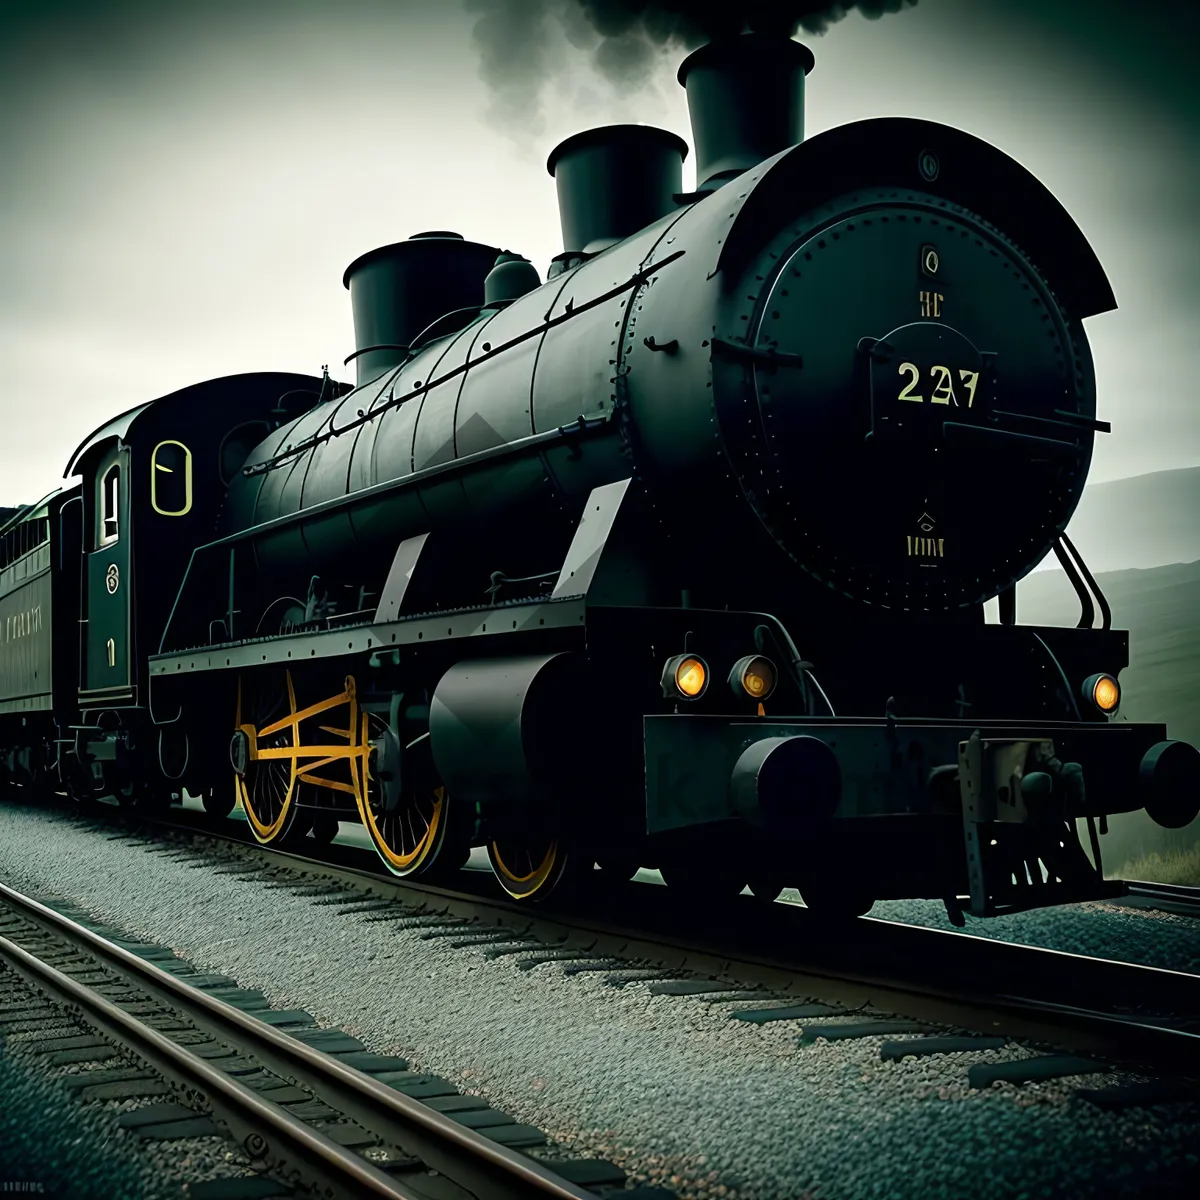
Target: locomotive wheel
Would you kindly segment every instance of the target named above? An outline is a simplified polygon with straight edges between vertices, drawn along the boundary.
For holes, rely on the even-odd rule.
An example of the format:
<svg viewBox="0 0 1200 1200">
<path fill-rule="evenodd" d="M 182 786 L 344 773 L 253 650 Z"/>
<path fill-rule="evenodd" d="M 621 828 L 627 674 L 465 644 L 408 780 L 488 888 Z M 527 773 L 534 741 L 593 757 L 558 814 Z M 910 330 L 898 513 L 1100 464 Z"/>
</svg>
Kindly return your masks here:
<svg viewBox="0 0 1200 1200">
<path fill-rule="evenodd" d="M 508 836 L 488 842 L 487 851 L 492 870 L 504 891 L 513 899 L 524 902 L 536 903 L 545 899 L 566 881 L 575 881 L 586 867 L 590 872 L 591 863 L 572 856 L 563 840 L 554 834 L 549 833 L 539 836 Z"/>
<path fill-rule="evenodd" d="M 226 787 L 205 789 L 200 798 L 205 811 L 208 815 L 219 818 L 228 817 L 233 811 L 238 801 L 238 791 L 236 783 L 232 789 Z"/>
<path fill-rule="evenodd" d="M 470 856 L 470 840 L 474 830 L 474 815 L 453 801 L 434 770 L 427 733 L 410 744 L 404 753 L 402 790 L 388 812 L 388 780 L 392 767 L 386 760 L 399 749 L 386 721 L 375 713 L 362 714 L 362 738 L 370 750 L 364 758 L 360 816 L 379 855 L 389 870 L 400 878 L 457 872 Z"/>
<path fill-rule="evenodd" d="M 252 832 L 258 841 L 265 844 L 282 840 L 291 832 L 297 810 L 294 800 L 298 771 L 296 758 L 282 753 L 277 757 L 264 758 L 247 754 L 240 775 L 234 761 L 236 794 L 242 805 Z M 298 711 L 290 671 L 283 674 L 248 676 L 239 681 L 232 760 L 239 746 L 253 741 L 259 753 L 266 750 L 286 751 L 297 746 L 297 725 L 284 721 Z"/>
</svg>

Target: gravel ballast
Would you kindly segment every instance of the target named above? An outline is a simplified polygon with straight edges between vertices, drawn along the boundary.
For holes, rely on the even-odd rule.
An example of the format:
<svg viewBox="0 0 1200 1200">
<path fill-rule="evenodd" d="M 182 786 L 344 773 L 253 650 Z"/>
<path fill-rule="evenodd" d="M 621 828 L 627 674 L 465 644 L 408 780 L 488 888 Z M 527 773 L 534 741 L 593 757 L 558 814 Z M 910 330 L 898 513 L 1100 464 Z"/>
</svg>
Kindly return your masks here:
<svg viewBox="0 0 1200 1200">
<path fill-rule="evenodd" d="M 1192 973 L 1200 973 L 1200 919 L 1150 910 L 1129 908 L 1105 902 L 1054 907 L 984 919 L 968 918 L 963 933 L 1050 949 Z M 871 917 L 946 930 L 952 929 L 941 902 L 908 900 L 876 902 Z"/>
<path fill-rule="evenodd" d="M 1034 1054 L 1016 1047 L 881 1063 L 878 1037 L 798 1046 L 799 1022 L 754 1025 L 728 1019 L 733 1003 L 653 994 L 640 982 L 615 990 L 597 972 L 566 976 L 554 963 L 523 971 L 514 956 L 485 959 L 482 947 L 452 948 L 447 938 L 422 939 L 420 931 L 323 906 L 244 876 L 196 869 L 123 840 L 110 840 L 59 812 L 0 807 L 0 879 L 19 889 L 66 896 L 130 934 L 169 946 L 203 970 L 231 975 L 243 987 L 261 989 L 277 1007 L 302 1008 L 360 1038 L 373 1050 L 406 1056 L 413 1070 L 439 1073 L 576 1152 L 615 1160 L 636 1179 L 675 1187 L 681 1196 L 773 1200 L 908 1196 L 955 1197 L 1196 1195 L 1200 1190 L 1200 1105 L 1181 1105 L 1103 1113 L 1072 1095 L 1077 1087 L 1111 1085 L 1121 1077 L 1097 1075 L 971 1092 L 966 1085 L 967 1066 Z"/>
</svg>

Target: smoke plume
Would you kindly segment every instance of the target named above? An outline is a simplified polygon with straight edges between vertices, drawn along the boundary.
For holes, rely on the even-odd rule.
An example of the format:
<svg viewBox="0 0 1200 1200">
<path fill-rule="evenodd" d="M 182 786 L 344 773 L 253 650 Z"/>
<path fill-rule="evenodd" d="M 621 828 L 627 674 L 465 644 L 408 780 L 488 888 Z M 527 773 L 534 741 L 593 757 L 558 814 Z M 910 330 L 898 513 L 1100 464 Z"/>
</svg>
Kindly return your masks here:
<svg viewBox="0 0 1200 1200">
<path fill-rule="evenodd" d="M 915 4 L 918 0 L 860 0 L 848 3 L 830 3 L 825 0 L 464 0 L 468 12 L 479 14 L 472 33 L 481 57 L 480 76 L 491 90 L 496 106 L 492 116 L 503 124 L 517 121 L 526 133 L 540 132 L 539 93 L 552 64 L 557 37 L 590 52 L 595 69 L 617 87 L 633 87 L 646 83 L 664 47 L 689 50 L 713 38 L 753 31 L 792 37 L 799 33 L 820 34 L 855 9 L 872 20 Z"/>
</svg>

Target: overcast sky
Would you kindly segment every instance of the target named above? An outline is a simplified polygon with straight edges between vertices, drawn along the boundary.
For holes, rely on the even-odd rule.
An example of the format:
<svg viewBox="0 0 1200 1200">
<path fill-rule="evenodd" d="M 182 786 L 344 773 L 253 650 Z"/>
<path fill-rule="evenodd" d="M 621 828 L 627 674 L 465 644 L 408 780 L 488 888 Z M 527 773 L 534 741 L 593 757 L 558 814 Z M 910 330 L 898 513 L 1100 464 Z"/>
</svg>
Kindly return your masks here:
<svg viewBox="0 0 1200 1200">
<path fill-rule="evenodd" d="M 201 379 L 260 369 L 318 371 L 354 349 L 349 303 L 340 274 L 357 254 L 424 229 L 448 228 L 528 255 L 542 270 L 560 247 L 554 186 L 544 169 L 545 155 L 560 138 L 594 124 L 633 119 L 663 125 L 690 139 L 684 96 L 674 77 L 681 52 L 666 50 L 644 86 L 617 93 L 591 68 L 589 54 L 560 37 L 547 48 L 541 115 L 499 104 L 478 77 L 480 57 L 463 1 L 178 0 L 169 4 L 0 0 L 0 412 L 6 433 L 0 452 L 0 505 L 30 501 L 56 486 L 71 449 L 113 413 Z M 804 37 L 818 59 L 808 85 L 807 133 L 878 114 L 918 116 L 960 126 L 1007 151 L 1042 178 L 1078 221 L 1108 270 L 1121 308 L 1088 322 L 1100 378 L 1100 416 L 1113 421 L 1114 434 L 1099 440 L 1093 480 L 1200 463 L 1200 411 L 1195 354 L 1200 317 L 1200 245 L 1195 224 L 1200 183 L 1196 48 L 1200 25 L 1193 3 L 1050 0 L 920 0 L 919 6 L 872 22 L 853 12 L 821 37 Z"/>
</svg>

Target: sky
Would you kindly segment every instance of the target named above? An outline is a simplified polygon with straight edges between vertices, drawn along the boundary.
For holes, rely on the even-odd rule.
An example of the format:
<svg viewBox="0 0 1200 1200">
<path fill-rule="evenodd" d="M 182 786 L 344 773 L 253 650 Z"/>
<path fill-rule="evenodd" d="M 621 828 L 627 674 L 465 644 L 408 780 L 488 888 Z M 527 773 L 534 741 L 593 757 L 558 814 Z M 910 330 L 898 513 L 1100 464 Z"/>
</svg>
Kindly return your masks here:
<svg viewBox="0 0 1200 1200">
<path fill-rule="evenodd" d="M 359 253 L 426 229 L 447 229 L 528 255 L 542 271 L 561 247 L 554 187 L 544 160 L 559 139 L 592 125 L 639 119 L 690 137 L 684 93 L 674 80 L 682 50 L 657 46 L 619 89 L 601 72 L 577 10 L 567 30 L 550 21 L 532 86 L 499 95 L 481 79 L 476 25 L 526 0 L 256 0 L 177 0 L 169 5 L 132 0 L 0 0 L 0 422 L 0 505 L 30 502 L 56 486 L 73 447 L 114 413 L 199 380 L 255 369 L 353 374 L 340 363 L 354 349 L 350 307 L 341 272 Z M 854 10 L 821 35 L 800 35 L 817 57 L 807 88 L 807 134 L 880 114 L 916 116 L 958 126 L 1004 149 L 1041 178 L 1077 220 L 1109 273 L 1120 308 L 1088 322 L 1099 379 L 1099 410 L 1115 432 L 1098 440 L 1093 481 L 1200 464 L 1200 414 L 1193 349 L 1200 326 L 1200 243 L 1194 223 L 1200 184 L 1200 7 L 1186 0 L 1091 0 L 920 0 L 916 6 L 870 21 Z"/>
</svg>

